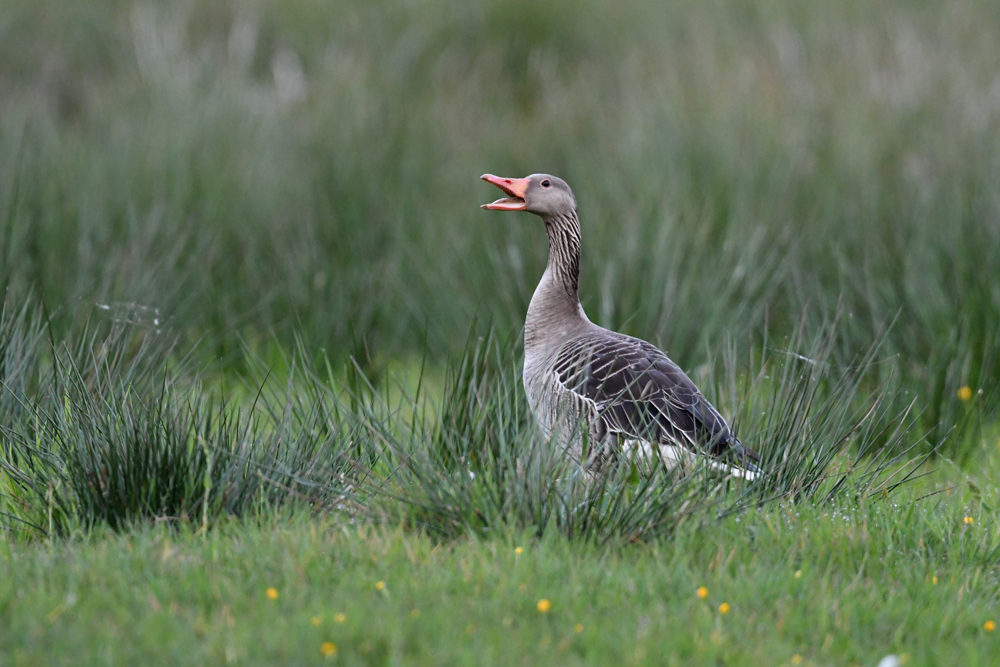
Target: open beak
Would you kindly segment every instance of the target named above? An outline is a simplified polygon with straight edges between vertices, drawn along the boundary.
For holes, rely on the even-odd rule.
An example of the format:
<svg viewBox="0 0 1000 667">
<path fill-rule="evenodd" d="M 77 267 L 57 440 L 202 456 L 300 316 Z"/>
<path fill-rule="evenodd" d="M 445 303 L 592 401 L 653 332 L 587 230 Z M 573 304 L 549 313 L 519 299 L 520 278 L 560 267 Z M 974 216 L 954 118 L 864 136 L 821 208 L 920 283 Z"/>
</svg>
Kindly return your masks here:
<svg viewBox="0 0 1000 667">
<path fill-rule="evenodd" d="M 489 204 L 484 204 L 481 208 L 492 210 L 517 211 L 526 209 L 525 193 L 529 183 L 529 178 L 512 179 L 499 177 L 489 174 L 485 174 L 480 178 L 502 189 L 509 197 L 499 199 Z"/>
</svg>

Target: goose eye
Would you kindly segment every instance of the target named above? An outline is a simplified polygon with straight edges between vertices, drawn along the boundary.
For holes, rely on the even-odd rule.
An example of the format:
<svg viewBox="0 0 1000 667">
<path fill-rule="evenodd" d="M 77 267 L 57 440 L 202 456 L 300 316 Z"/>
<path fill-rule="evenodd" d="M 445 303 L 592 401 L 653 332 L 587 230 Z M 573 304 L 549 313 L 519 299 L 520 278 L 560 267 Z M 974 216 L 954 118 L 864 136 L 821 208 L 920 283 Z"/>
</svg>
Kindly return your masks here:
<svg viewBox="0 0 1000 667">
<path fill-rule="evenodd" d="M 547 188 L 551 186 L 551 182 L 547 179 L 541 182 L 541 186 Z"/>
</svg>

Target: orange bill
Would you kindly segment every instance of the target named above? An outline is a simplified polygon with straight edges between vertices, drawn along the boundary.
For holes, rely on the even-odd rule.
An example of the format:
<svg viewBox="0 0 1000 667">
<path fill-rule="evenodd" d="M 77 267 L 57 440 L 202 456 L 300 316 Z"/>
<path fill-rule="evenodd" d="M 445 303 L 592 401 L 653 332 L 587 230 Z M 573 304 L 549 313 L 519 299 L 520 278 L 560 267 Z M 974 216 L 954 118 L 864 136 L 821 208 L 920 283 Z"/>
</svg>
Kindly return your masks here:
<svg viewBox="0 0 1000 667">
<path fill-rule="evenodd" d="M 485 173 L 481 178 L 503 190 L 509 196 L 495 201 L 489 204 L 482 205 L 483 209 L 514 211 L 525 210 L 526 206 L 524 196 L 529 182 L 529 178 L 504 178 Z"/>
</svg>

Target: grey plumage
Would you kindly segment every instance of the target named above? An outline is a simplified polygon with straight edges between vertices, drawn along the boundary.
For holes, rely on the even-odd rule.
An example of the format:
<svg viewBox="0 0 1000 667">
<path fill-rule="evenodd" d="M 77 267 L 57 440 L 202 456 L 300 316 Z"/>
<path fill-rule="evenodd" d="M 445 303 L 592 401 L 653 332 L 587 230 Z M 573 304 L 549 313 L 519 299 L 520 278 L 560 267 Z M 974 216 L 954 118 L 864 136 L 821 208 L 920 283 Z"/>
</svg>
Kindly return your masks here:
<svg viewBox="0 0 1000 667">
<path fill-rule="evenodd" d="M 719 466 L 739 476 L 755 475 L 757 455 L 736 438 L 725 421 L 684 372 L 659 349 L 644 341 L 605 329 L 590 322 L 578 301 L 581 238 L 575 198 L 564 180 L 538 173 L 523 179 L 506 179 L 484 174 L 483 178 L 504 190 L 510 196 L 483 207 L 500 210 L 526 210 L 542 217 L 549 240 L 549 262 L 529 305 L 525 323 L 525 362 L 523 379 L 529 403 L 545 434 L 561 443 L 579 460 L 592 468 L 619 454 L 628 443 L 648 451 L 654 446 L 665 460 L 680 458 L 683 451 L 726 462 Z M 593 443 L 589 452 L 583 453 L 583 442 Z"/>
</svg>

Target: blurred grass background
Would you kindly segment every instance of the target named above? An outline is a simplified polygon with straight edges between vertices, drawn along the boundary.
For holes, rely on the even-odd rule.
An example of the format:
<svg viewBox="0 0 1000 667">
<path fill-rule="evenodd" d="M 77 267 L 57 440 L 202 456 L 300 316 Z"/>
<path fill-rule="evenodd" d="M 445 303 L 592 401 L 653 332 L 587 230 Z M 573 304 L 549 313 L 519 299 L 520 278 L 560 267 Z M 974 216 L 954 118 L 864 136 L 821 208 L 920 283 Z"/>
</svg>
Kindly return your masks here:
<svg viewBox="0 0 1000 667">
<path fill-rule="evenodd" d="M 56 327 L 71 328 L 79 310 L 93 309 L 180 337 L 185 350 L 197 340 L 207 359 L 240 360 L 240 346 L 290 345 L 295 335 L 336 361 L 352 355 L 377 365 L 425 354 L 433 364 L 458 351 L 476 315 L 515 336 L 548 251 L 541 228 L 530 216 L 488 214 L 477 207 L 496 195 L 478 175 L 553 172 L 569 180 L 579 199 L 585 239 L 581 298 L 593 321 L 657 342 L 688 370 L 716 360 L 713 352 L 732 342 L 742 351 L 781 346 L 797 329 L 812 337 L 836 317 L 844 340 L 838 361 L 848 363 L 889 327 L 879 353 L 904 405 L 916 396 L 921 428 L 950 455 L 967 461 L 988 444 L 980 428 L 995 419 L 1000 359 L 1000 138 L 1000 6 L 986 1 L 798 3 L 768 1 L 597 2 L 451 1 L 136 2 L 7 0 L 0 12 L 0 279 L 11 305 L 40 294 Z"/>
</svg>

